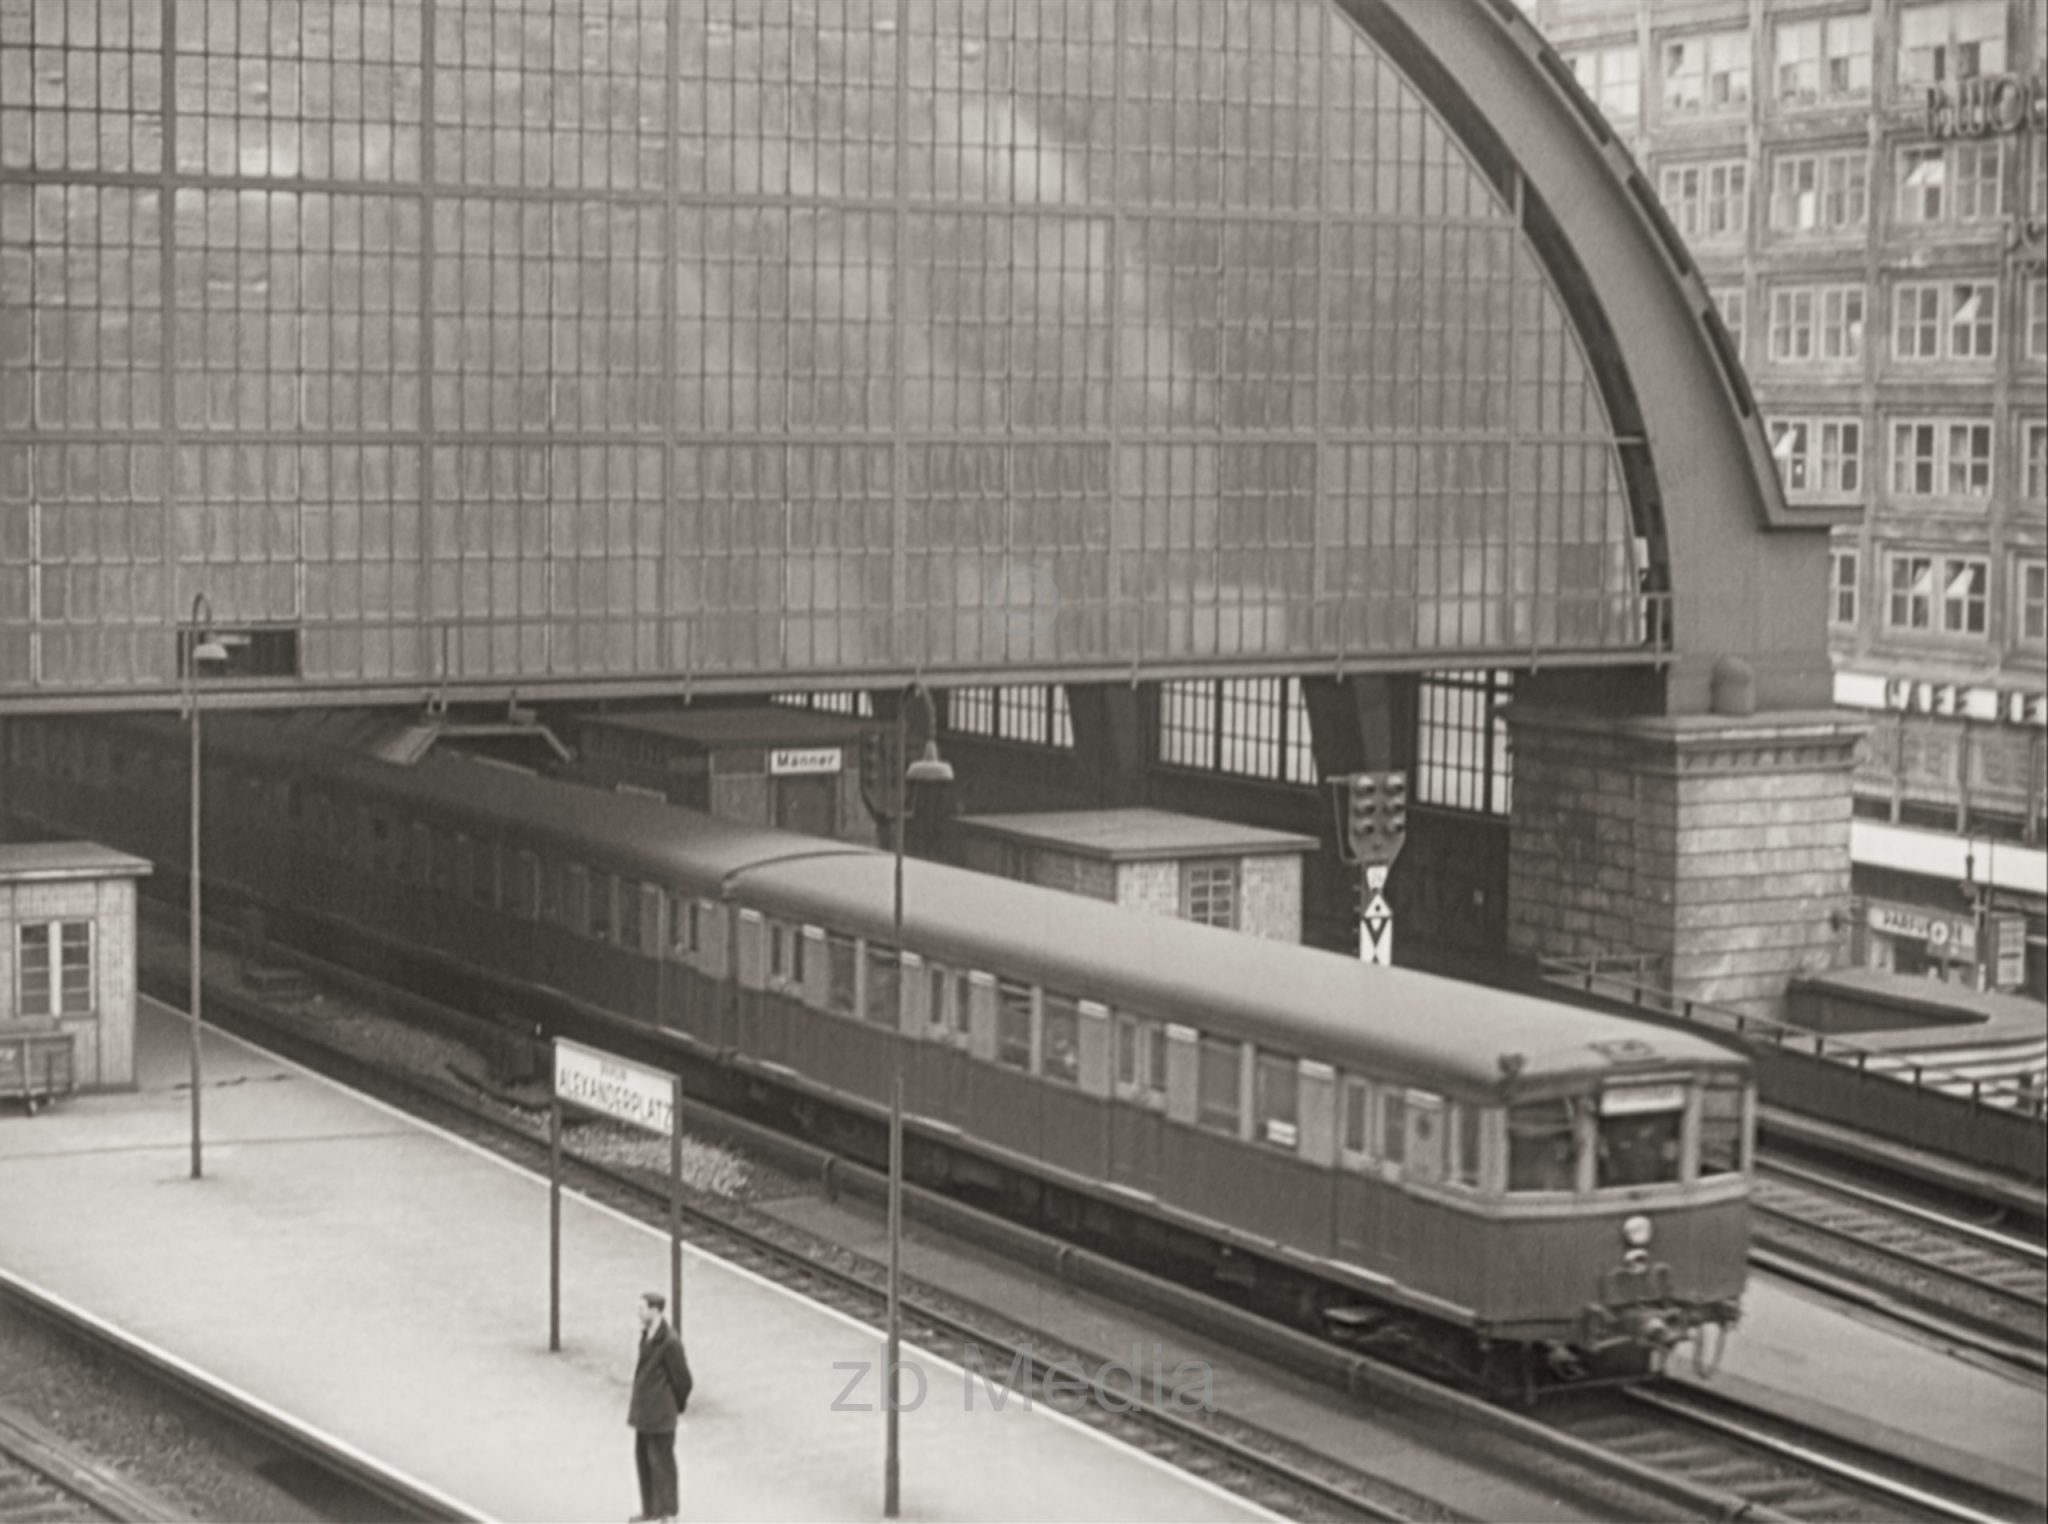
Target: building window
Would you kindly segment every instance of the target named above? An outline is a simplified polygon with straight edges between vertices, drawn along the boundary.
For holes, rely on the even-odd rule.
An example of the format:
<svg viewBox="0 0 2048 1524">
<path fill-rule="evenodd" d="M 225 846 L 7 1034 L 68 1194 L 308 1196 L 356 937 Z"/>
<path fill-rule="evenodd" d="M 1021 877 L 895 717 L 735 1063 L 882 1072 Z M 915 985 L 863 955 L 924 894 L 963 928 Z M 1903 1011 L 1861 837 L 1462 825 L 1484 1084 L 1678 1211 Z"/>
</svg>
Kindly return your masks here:
<svg viewBox="0 0 2048 1524">
<path fill-rule="evenodd" d="M 1998 141 L 1911 145 L 1899 149 L 1896 160 L 1896 214 L 1901 225 L 1929 227 L 1995 221 L 2002 212 L 2002 146 Z"/>
<path fill-rule="evenodd" d="M 1073 748 L 1072 718 L 1064 685 L 1018 685 L 1000 687 L 974 687 L 949 690 L 945 697 L 945 727 L 953 733 L 987 736 L 1032 745 Z"/>
<path fill-rule="evenodd" d="M 1750 38 L 1746 30 L 1686 36 L 1667 40 L 1662 45 L 1663 108 L 1668 115 L 1690 115 L 1732 111 L 1748 103 L 1751 62 Z"/>
<path fill-rule="evenodd" d="M 2006 0 L 1949 0 L 1945 3 L 1908 6 L 1900 14 L 1898 83 L 1907 88 L 1938 86 L 2006 70 Z"/>
<path fill-rule="evenodd" d="M 1933 557 L 1916 555 L 1893 555 L 1889 561 L 1889 600 L 1887 623 L 1894 630 L 1923 630 L 1931 628 L 1935 570 Z"/>
<path fill-rule="evenodd" d="M 1942 577 L 1942 629 L 1945 634 L 1982 636 L 1987 630 L 1989 563 L 1983 559 L 1950 557 L 1944 559 Z"/>
<path fill-rule="evenodd" d="M 18 1015 L 23 1018 L 47 1018 L 91 1013 L 93 1006 L 92 922 L 76 921 L 22 923 L 18 928 Z"/>
<path fill-rule="evenodd" d="M 1689 239 L 1708 241 L 1739 237 L 1747 227 L 1747 164 L 1742 159 L 1669 165 L 1663 167 L 1660 178 L 1661 200 L 1681 234 Z"/>
<path fill-rule="evenodd" d="M 1863 354 L 1865 292 L 1860 285 L 1835 286 L 1791 286 L 1775 288 L 1771 294 L 1769 353 L 1773 362 L 1784 363 L 1857 361 Z"/>
<path fill-rule="evenodd" d="M 2037 504 L 2048 500 L 2048 422 L 2034 420 L 2024 424 L 2024 470 L 2025 496 Z"/>
<path fill-rule="evenodd" d="M 866 691 L 835 691 L 808 693 L 785 693 L 772 695 L 770 701 L 783 706 L 872 719 L 874 713 L 872 695 Z M 662 760 L 650 751 L 639 759 L 657 764 Z"/>
<path fill-rule="evenodd" d="M 1633 122 L 1640 114 L 1640 55 L 1636 45 L 1630 44 L 1578 50 L 1564 55 L 1576 79 L 1612 123 Z"/>
<path fill-rule="evenodd" d="M 1770 228 L 1786 234 L 1842 232 L 1864 226 L 1868 208 L 1868 158 L 1862 148 L 1851 151 L 1780 155 L 1773 164 Z"/>
<path fill-rule="evenodd" d="M 1160 690 L 1159 759 L 1164 764 L 1266 779 L 1285 783 L 1313 785 L 1317 780 L 1308 717 L 1299 679 L 1196 680 L 1162 683 Z"/>
<path fill-rule="evenodd" d="M 1995 358 L 1998 284 L 1991 281 L 1904 283 L 1896 289 L 1894 300 L 1894 357 L 1901 360 L 1974 360 Z"/>
<path fill-rule="evenodd" d="M 1424 674 L 1418 692 L 1416 802 L 1440 808 L 1505 817 L 1509 812 L 1513 787 L 1508 730 L 1500 712 L 1512 694 L 1513 674 L 1505 671 Z"/>
<path fill-rule="evenodd" d="M 1744 288 L 1738 285 L 1712 288 L 1711 294 L 1737 354 L 1743 354 L 1746 323 L 1746 296 Z"/>
<path fill-rule="evenodd" d="M 1867 97 L 1872 77 L 1871 20 L 1867 14 L 1825 17 L 1778 24 L 1775 37 L 1776 93 L 1779 104 L 1796 106 Z"/>
<path fill-rule="evenodd" d="M 1833 550 L 1831 557 L 1831 580 L 1830 623 L 1837 627 L 1852 627 L 1857 623 L 1859 553 L 1853 549 Z"/>
<path fill-rule="evenodd" d="M 2018 571 L 2019 608 L 2018 635 L 2021 643 L 2031 646 L 2048 645 L 2048 562 L 2035 560 L 2020 563 Z"/>
<path fill-rule="evenodd" d="M 1183 918 L 1205 925 L 1234 929 L 1238 923 L 1238 866 L 1233 860 L 1188 861 L 1183 868 L 1182 900 Z"/>
<path fill-rule="evenodd" d="M 1989 497 L 1993 478 L 1992 424 L 1984 420 L 1894 420 L 1891 437 L 1891 492 L 1897 497 Z"/>
<path fill-rule="evenodd" d="M 1853 419 L 1800 418 L 1775 420 L 1772 424 L 1773 450 L 1787 495 L 1797 498 L 1838 498 L 1852 496 L 1861 489 L 1861 422 Z"/>
</svg>

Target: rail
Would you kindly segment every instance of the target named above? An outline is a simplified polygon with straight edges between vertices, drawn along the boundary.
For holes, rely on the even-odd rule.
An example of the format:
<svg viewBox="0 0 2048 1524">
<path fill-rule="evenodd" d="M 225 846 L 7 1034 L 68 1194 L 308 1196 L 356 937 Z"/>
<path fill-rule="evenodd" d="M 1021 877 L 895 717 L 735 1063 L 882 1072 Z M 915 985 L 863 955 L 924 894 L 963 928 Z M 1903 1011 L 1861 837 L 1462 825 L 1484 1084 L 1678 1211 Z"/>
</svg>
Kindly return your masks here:
<svg viewBox="0 0 2048 1524">
<path fill-rule="evenodd" d="M 1547 982 L 1663 1016 L 1721 1029 L 1747 1042 L 1771 1044 L 1854 1070 L 1857 1074 L 1891 1081 L 1951 1100 L 1966 1100 L 1972 1108 L 2010 1111 L 2048 1124 L 2048 1092 L 2039 1081 L 2018 1076 L 1976 1077 L 1939 1064 L 1873 1049 L 1842 1035 L 1816 1031 L 1679 994 L 1653 979 L 1659 962 L 1654 955 L 1604 953 L 1538 959 L 1542 975 Z"/>
</svg>

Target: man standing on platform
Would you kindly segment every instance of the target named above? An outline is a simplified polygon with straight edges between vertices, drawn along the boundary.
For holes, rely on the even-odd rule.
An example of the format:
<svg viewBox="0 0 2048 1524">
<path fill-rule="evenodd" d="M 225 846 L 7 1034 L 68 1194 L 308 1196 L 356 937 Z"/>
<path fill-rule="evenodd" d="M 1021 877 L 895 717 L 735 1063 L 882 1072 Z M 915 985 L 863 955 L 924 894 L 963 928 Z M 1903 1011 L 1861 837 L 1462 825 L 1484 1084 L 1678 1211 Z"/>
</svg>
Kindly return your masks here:
<svg viewBox="0 0 2048 1524">
<path fill-rule="evenodd" d="M 658 1293 L 646 1293 L 640 1303 L 641 1336 L 627 1421 L 636 1432 L 635 1455 L 642 1509 L 632 1523 L 675 1519 L 679 1509 L 676 1434 L 678 1418 L 686 1409 L 693 1383 L 682 1343 L 665 1318 L 666 1298 Z"/>
</svg>

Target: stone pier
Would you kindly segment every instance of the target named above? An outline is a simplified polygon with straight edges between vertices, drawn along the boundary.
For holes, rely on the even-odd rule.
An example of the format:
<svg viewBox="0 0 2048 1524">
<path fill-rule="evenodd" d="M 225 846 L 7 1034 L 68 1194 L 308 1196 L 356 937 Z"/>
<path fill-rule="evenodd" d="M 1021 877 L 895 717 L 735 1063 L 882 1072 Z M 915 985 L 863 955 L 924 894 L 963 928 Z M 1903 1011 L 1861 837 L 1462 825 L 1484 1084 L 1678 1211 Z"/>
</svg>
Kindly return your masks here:
<svg viewBox="0 0 2048 1524">
<path fill-rule="evenodd" d="M 1647 959 L 1648 984 L 1752 1014 L 1782 1017 L 1788 981 L 1836 965 L 1845 942 L 1850 886 L 1851 779 L 1861 723 L 1837 711 L 1618 717 L 1517 702 L 1507 711 L 1514 751 L 1509 880 L 1509 940 L 1517 951 L 1536 956 L 1633 956 Z"/>
</svg>

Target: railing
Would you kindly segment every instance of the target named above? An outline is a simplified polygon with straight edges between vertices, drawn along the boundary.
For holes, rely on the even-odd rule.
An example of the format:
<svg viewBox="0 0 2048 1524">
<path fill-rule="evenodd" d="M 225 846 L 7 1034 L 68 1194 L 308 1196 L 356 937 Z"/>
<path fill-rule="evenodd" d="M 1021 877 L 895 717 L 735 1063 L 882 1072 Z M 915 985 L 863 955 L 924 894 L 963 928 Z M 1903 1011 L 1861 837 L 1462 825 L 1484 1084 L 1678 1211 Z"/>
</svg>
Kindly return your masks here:
<svg viewBox="0 0 2048 1524">
<path fill-rule="evenodd" d="M 1545 981 L 1663 1016 L 1716 1028 L 1749 1042 L 1800 1052 L 1875 1077 L 1955 1100 L 1967 1099 L 1971 1107 L 2016 1112 L 2048 1123 L 2048 1091 L 2038 1077 L 2006 1076 L 1987 1079 L 1970 1076 L 1954 1069 L 1871 1048 L 1842 1035 L 1820 1032 L 1678 994 L 1658 977 L 1662 961 L 1651 955 L 1598 954 L 1538 959 Z"/>
</svg>

